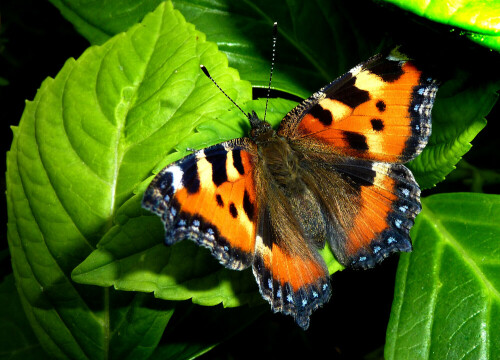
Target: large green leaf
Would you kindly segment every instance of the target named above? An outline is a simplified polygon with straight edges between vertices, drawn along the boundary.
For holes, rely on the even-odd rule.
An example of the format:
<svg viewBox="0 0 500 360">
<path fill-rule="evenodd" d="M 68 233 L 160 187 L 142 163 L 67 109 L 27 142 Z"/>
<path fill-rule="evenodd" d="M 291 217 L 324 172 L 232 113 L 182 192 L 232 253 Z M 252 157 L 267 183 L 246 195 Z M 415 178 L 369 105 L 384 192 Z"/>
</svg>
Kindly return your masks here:
<svg viewBox="0 0 500 360">
<path fill-rule="evenodd" d="M 28 104 L 19 128 L 14 129 L 15 138 L 7 160 L 8 209 L 9 213 L 8 239 L 19 298 L 30 324 L 43 348 L 53 357 L 96 358 L 108 354 L 109 358 L 120 358 L 126 352 L 144 358 L 154 350 L 173 311 L 169 303 L 159 303 L 151 307 L 151 301 L 146 294 L 125 294 L 107 289 L 80 287 L 68 278 L 72 268 L 89 253 L 88 244 L 78 231 L 72 230 L 74 223 L 66 214 L 58 209 L 60 205 L 53 188 L 47 180 L 46 173 L 40 172 L 41 161 L 36 158 L 38 148 L 33 143 L 33 114 L 40 104 L 37 97 L 34 102 Z M 51 83 L 48 79 L 44 84 Z"/>
<path fill-rule="evenodd" d="M 386 359 L 500 359 L 500 273 L 500 196 L 468 193 L 435 195 L 423 200 L 423 209 L 412 231 L 415 252 L 401 256 L 397 275 L 395 297 L 387 334 Z"/>
<path fill-rule="evenodd" d="M 134 187 L 146 177 L 157 162 L 174 149 L 159 145 L 159 139 L 180 139 L 207 116 L 214 117 L 223 111 L 213 107 L 220 95 L 203 75 L 199 75 L 200 81 L 204 81 L 206 92 L 193 81 L 186 80 L 186 72 L 199 73 L 198 64 L 202 58 L 233 97 L 249 96 L 249 84 L 236 84 L 237 74 L 225 68 L 223 56 L 217 53 L 215 45 L 204 42 L 203 34 L 197 32 L 167 3 L 137 26 L 99 47 L 90 48 L 78 61 L 69 60 L 55 79 L 46 79 L 32 102 L 28 102 L 19 126 L 14 129 L 14 140 L 8 156 L 7 191 L 9 211 L 9 244 L 18 291 L 26 314 L 41 344 L 54 357 L 122 357 L 126 352 L 131 356 L 145 357 L 154 350 L 172 313 L 171 303 L 165 302 L 153 307 L 149 305 L 149 295 L 130 293 L 126 294 L 102 288 L 76 285 L 69 277 L 71 272 L 94 248 L 103 235 L 112 230 L 116 214 L 125 201 L 131 197 Z M 189 99 L 175 95 L 187 91 L 202 92 L 200 99 Z M 163 127 L 165 119 L 172 119 L 170 130 Z"/>
<path fill-rule="evenodd" d="M 428 19 L 465 30 L 464 35 L 466 34 L 474 41 L 484 46 L 500 51 L 500 4 L 498 1 L 478 0 L 434 0 L 430 1 L 418 0 L 381 0 L 398 6 Z"/>
</svg>

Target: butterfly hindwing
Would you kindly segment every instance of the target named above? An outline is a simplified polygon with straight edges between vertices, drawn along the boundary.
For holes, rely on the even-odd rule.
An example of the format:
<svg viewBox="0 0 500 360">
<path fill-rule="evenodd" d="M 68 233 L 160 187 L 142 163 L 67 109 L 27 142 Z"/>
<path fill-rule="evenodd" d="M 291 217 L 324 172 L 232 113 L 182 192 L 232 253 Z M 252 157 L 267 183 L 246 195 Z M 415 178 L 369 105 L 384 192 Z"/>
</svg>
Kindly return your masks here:
<svg viewBox="0 0 500 360">
<path fill-rule="evenodd" d="M 278 213 L 287 211 L 286 206 L 274 206 L 265 210 L 262 215 L 257 236 L 255 257 L 253 271 L 259 285 L 259 289 L 263 297 L 270 302 L 273 311 L 292 315 L 298 325 L 305 329 L 309 327 L 309 317 L 314 310 L 321 306 L 329 300 L 331 293 L 328 270 L 324 261 L 316 249 L 305 240 L 303 231 L 299 228 L 297 222 L 288 216 L 278 217 Z M 279 224 L 272 222 L 280 219 Z M 284 201 L 279 205 L 284 205 L 288 203 Z"/>
<path fill-rule="evenodd" d="M 163 169 L 154 179 L 144 195 L 143 206 L 160 216 L 165 225 L 165 243 L 170 245 L 186 237 L 211 250 L 212 254 L 225 266 L 232 269 L 246 268 L 252 263 L 255 243 L 258 206 L 253 175 L 254 148 L 242 138 L 206 148 L 189 155 Z"/>
<path fill-rule="evenodd" d="M 348 179 L 346 183 L 356 184 L 356 211 L 351 214 L 342 214 L 352 219 L 348 226 L 337 232 L 344 234 L 345 239 L 330 238 L 330 246 L 334 251 L 338 260 L 345 265 L 356 268 L 368 268 L 372 267 L 392 253 L 411 251 L 411 242 L 409 236 L 409 230 L 414 223 L 414 219 L 421 209 L 419 198 L 420 191 L 410 171 L 404 165 L 353 159 L 349 159 L 342 163 L 333 165 L 332 170 L 341 174 Z M 343 213 L 353 208 L 343 208 Z"/>
</svg>

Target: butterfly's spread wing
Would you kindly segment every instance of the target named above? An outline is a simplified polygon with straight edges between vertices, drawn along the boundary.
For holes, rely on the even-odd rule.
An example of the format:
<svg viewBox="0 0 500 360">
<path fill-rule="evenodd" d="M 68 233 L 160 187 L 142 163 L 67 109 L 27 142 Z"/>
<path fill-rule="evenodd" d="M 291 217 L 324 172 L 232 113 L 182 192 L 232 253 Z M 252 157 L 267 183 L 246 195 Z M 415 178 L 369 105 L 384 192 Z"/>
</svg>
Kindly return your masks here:
<svg viewBox="0 0 500 360">
<path fill-rule="evenodd" d="M 253 270 L 263 297 L 270 302 L 272 310 L 293 316 L 297 324 L 305 330 L 309 325 L 309 317 L 314 310 L 328 301 L 331 293 L 328 270 L 324 261 L 318 253 L 318 249 L 304 239 L 304 232 L 289 207 L 289 199 L 278 189 L 271 188 L 266 190 L 267 206 L 261 212 L 256 242 L 255 260 Z"/>
<path fill-rule="evenodd" d="M 309 317 L 314 310 L 328 301 L 331 293 L 328 270 L 318 251 L 309 245 L 304 239 L 303 231 L 292 217 L 292 213 L 283 205 L 288 202 L 284 198 L 281 203 L 274 202 L 284 194 L 278 192 L 270 195 L 269 203 L 273 205 L 263 210 L 257 236 L 255 256 L 253 271 L 258 283 L 261 294 L 270 304 L 274 311 L 293 316 L 298 325 L 305 330 L 309 327 Z"/>
<path fill-rule="evenodd" d="M 409 232 L 414 223 L 414 218 L 421 211 L 420 198 L 420 190 L 411 173 L 404 165 L 347 158 L 333 160 L 325 163 L 323 157 L 315 159 L 311 156 L 301 164 L 305 172 L 304 178 L 309 179 L 308 184 L 319 200 L 326 217 L 330 219 L 327 239 L 338 261 L 344 265 L 356 268 L 370 268 L 394 252 L 411 251 Z"/>
<path fill-rule="evenodd" d="M 165 226 L 165 243 L 170 245 L 184 238 L 188 238 L 211 250 L 212 254 L 225 266 L 232 269 L 242 269 L 248 267 L 253 261 L 256 233 L 256 226 L 258 206 L 253 175 L 253 163 L 256 151 L 253 144 L 243 139 L 237 139 L 198 151 L 166 167 L 156 176 L 147 189 L 143 198 L 143 207 L 160 216 Z"/>
<path fill-rule="evenodd" d="M 281 123 L 278 133 L 282 135 L 298 141 L 309 142 L 309 147 L 324 148 L 342 155 L 378 161 L 404 163 L 416 157 L 425 146 L 431 131 L 431 110 L 437 89 L 436 81 L 425 74 L 402 54 L 394 52 L 386 57 L 378 55 L 361 64 L 314 94 L 290 112 Z"/>
<path fill-rule="evenodd" d="M 371 267 L 393 252 L 411 250 L 409 231 L 420 208 L 420 190 L 410 171 L 401 164 L 415 158 L 426 145 L 431 129 L 431 111 L 437 89 L 436 81 L 422 72 L 416 65 L 397 52 L 385 57 L 378 55 L 360 65 L 316 93 L 292 110 L 281 123 L 278 133 L 288 139 L 292 147 L 301 157 L 302 176 L 321 203 L 330 225 L 327 238 L 337 258 L 343 265 L 364 268 Z"/>
</svg>

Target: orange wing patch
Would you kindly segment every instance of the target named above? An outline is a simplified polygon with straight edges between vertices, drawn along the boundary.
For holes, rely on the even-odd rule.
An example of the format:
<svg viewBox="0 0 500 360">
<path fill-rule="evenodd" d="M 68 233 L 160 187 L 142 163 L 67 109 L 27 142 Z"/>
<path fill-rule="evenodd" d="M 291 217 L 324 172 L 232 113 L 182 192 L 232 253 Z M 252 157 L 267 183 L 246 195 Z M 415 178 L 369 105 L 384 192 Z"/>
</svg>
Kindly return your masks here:
<svg viewBox="0 0 500 360">
<path fill-rule="evenodd" d="M 375 182 L 373 186 L 361 186 L 360 197 L 361 207 L 359 212 L 355 218 L 352 231 L 348 235 L 348 239 L 346 248 L 348 255 L 352 256 L 357 253 L 360 249 L 368 247 L 373 240 L 384 230 L 391 226 L 387 221 L 388 214 L 392 211 L 392 206 L 397 197 L 394 193 L 395 187 L 395 180 L 378 172 L 375 178 Z"/>
<path fill-rule="evenodd" d="M 318 279 L 327 276 L 323 265 L 321 264 L 312 256 L 304 258 L 296 255 L 287 254 L 285 250 L 275 244 L 268 248 L 262 244 L 259 244 L 257 252 L 262 258 L 264 267 L 271 270 L 273 279 L 278 283 L 281 288 L 289 284 L 293 292 L 297 292 L 301 288 L 313 286 L 317 283 Z"/>
</svg>

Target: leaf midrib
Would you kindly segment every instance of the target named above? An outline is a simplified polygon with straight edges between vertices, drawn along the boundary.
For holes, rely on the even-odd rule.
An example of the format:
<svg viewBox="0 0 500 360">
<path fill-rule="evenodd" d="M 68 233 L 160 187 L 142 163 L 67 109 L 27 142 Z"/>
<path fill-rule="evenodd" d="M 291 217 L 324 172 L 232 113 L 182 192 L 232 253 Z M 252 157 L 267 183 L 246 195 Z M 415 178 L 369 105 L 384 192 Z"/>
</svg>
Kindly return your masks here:
<svg viewBox="0 0 500 360">
<path fill-rule="evenodd" d="M 115 164 L 113 178 L 110 195 L 111 195 L 109 218 L 105 233 L 114 226 L 114 221 L 118 208 L 116 205 L 116 194 L 120 169 L 125 155 L 129 147 L 126 146 L 124 130 L 128 114 L 133 106 L 132 101 L 128 101 L 127 111 L 124 111 L 123 118 L 118 121 L 116 130 L 119 135 L 116 139 L 114 150 L 115 155 L 114 160 Z M 110 315 L 110 297 L 109 288 L 105 288 L 104 295 L 104 322 L 103 326 L 104 330 L 104 337 L 103 341 L 104 351 L 104 359 L 109 359 L 111 338 Z M 149 55 L 148 61 L 144 65 L 140 80 L 137 81 L 136 93 L 137 93 L 145 77 L 151 58 Z M 159 36 L 159 32 L 155 32 L 154 44 L 150 55 L 153 54 L 158 44 Z M 163 25 L 163 16 L 161 16 L 161 21 L 158 25 L 158 29 L 162 29 Z"/>
</svg>

